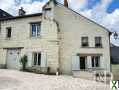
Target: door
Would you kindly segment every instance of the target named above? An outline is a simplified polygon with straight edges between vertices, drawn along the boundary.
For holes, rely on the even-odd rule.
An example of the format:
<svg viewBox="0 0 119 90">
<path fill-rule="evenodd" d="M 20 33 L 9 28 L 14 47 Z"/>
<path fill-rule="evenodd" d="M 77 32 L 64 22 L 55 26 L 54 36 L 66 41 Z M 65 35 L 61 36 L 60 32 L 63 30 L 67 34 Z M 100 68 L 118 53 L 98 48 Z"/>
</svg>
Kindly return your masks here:
<svg viewBox="0 0 119 90">
<path fill-rule="evenodd" d="M 7 68 L 10 69 L 20 69 L 20 60 L 19 62 L 20 58 L 20 49 L 8 49 L 7 52 Z"/>
<path fill-rule="evenodd" d="M 80 57 L 80 69 L 84 69 L 82 70 L 86 69 L 86 57 Z"/>
</svg>

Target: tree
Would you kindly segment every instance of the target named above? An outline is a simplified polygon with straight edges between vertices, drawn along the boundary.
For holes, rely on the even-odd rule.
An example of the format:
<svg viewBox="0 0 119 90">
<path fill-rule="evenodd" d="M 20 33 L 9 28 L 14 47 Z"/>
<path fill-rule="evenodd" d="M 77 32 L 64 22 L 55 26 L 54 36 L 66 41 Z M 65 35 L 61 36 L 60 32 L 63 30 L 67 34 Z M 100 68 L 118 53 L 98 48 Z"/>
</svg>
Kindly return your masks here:
<svg viewBox="0 0 119 90">
<path fill-rule="evenodd" d="M 22 69 L 23 71 L 26 70 L 26 65 L 28 61 L 28 59 L 26 55 L 24 55 L 20 60 L 21 65 L 22 63 Z"/>
<path fill-rule="evenodd" d="M 14 1 L 16 5 L 16 6 L 20 5 L 22 0 L 14 0 Z"/>
</svg>

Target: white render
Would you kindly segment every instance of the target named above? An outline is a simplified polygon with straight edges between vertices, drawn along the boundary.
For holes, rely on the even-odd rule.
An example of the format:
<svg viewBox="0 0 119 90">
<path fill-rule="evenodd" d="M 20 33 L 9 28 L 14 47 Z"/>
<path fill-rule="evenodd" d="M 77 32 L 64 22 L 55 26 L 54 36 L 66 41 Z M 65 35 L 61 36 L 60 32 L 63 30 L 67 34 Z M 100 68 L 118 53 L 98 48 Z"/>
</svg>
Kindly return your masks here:
<svg viewBox="0 0 119 90">
<path fill-rule="evenodd" d="M 28 67 L 31 67 L 33 62 L 32 57 L 32 52 L 41 52 L 42 56 L 41 57 L 43 62 L 42 63 L 41 67 L 51 67 L 51 72 L 56 72 L 58 68 L 59 68 L 62 73 L 71 74 L 72 70 L 72 60 L 77 57 L 77 54 L 83 54 L 88 55 L 87 58 L 87 68 L 91 68 L 91 59 L 90 55 L 101 54 L 101 58 L 100 67 L 108 71 L 110 71 L 110 54 L 109 37 L 109 33 L 106 29 L 99 25 L 93 22 L 78 14 L 64 6 L 59 4 L 55 4 L 51 1 L 52 2 L 47 3 L 45 7 L 44 8 L 48 7 L 51 8 L 51 12 L 48 13 L 43 11 L 43 15 L 35 16 L 31 17 L 8 20 L 1 21 L 0 43 L 0 64 L 6 65 L 7 55 L 7 50 L 11 48 L 21 48 L 20 56 L 23 56 L 25 53 L 28 57 Z M 34 38 L 30 37 L 30 30 L 31 28 L 29 23 L 34 22 L 40 22 L 41 20 L 41 30 L 40 37 L 36 38 Z M 88 36 L 89 40 L 89 47 L 87 48 L 82 48 L 81 45 L 81 37 L 83 36 Z M 97 36 L 103 37 L 102 38 L 102 43 L 103 47 L 101 48 L 95 48 L 95 39 L 93 39 Z M 12 27 L 12 36 L 10 39 L 6 39 L 6 27 Z M 18 65 L 20 70 L 21 66 Z"/>
</svg>

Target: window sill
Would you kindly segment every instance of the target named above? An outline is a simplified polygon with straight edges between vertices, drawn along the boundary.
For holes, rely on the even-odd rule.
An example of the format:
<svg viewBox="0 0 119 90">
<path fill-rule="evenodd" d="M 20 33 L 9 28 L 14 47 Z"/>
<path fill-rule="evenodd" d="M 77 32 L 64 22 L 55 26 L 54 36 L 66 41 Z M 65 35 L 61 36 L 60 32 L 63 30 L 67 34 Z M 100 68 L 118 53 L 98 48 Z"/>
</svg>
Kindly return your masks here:
<svg viewBox="0 0 119 90">
<path fill-rule="evenodd" d="M 91 48 L 100 49 L 104 47 L 83 47 L 83 46 L 80 48 Z"/>
<path fill-rule="evenodd" d="M 32 36 L 29 38 L 34 39 L 38 39 L 42 37 L 40 36 L 34 37 Z"/>
</svg>

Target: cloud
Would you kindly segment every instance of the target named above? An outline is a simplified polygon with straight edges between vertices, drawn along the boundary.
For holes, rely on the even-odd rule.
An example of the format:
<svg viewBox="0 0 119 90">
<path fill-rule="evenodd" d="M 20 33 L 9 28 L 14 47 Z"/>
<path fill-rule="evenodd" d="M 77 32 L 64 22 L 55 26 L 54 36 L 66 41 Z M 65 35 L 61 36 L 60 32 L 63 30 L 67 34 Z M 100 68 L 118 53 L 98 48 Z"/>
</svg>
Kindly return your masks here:
<svg viewBox="0 0 119 90">
<path fill-rule="evenodd" d="M 85 5 L 83 7 L 83 11 L 81 7 L 77 8 L 76 11 L 87 17 L 92 20 L 102 25 L 108 29 L 112 32 L 117 31 L 115 32 L 119 33 L 119 9 L 115 9 L 115 11 L 111 13 L 107 13 L 107 11 L 108 7 L 113 0 L 101 0 L 101 3 L 95 4 L 97 5 L 92 8 L 93 9 L 88 9 L 86 6 L 87 0 L 84 1 L 86 2 L 82 4 Z M 116 41 L 113 37 L 113 34 L 111 37 L 111 42 L 116 45 L 119 46 L 119 40 L 117 39 Z"/>
<path fill-rule="evenodd" d="M 42 11 L 42 8 L 45 3 L 41 3 L 41 2 L 36 1 L 31 4 L 28 3 L 24 4 L 24 3 L 19 6 L 19 8 L 21 7 L 25 7 L 24 8 L 27 13 L 25 14 L 37 13 Z"/>
<path fill-rule="evenodd" d="M 42 6 L 49 0 L 44 0 L 44 2 L 42 2 L 38 1 L 38 0 L 33 2 L 33 0 L 21 0 L 21 1 L 20 5 L 16 5 L 15 0 L 1 0 L 0 3 L 0 8 L 15 16 L 17 15 L 18 11 L 18 10 L 21 6 L 24 7 L 24 8 L 27 13 L 28 14 L 41 12 L 42 10 Z"/>
<path fill-rule="evenodd" d="M 69 4 L 70 8 L 71 8 L 76 11 L 87 17 L 92 20 L 93 20 L 98 23 L 109 29 L 111 31 L 117 31 L 119 34 L 119 9 L 117 9 L 113 12 L 111 13 L 107 13 L 107 9 L 110 4 L 113 0 L 100 0 L 100 2 L 93 6 L 91 9 L 87 8 L 87 4 L 89 0 L 68 0 L 69 2 Z M 4 10 L 13 15 L 17 15 L 18 10 L 21 6 L 24 7 L 24 8 L 27 13 L 28 14 L 41 12 L 42 6 L 48 1 L 50 0 L 22 0 L 21 4 L 17 6 L 16 5 L 14 1 L 15 0 L 0 0 L 0 8 Z M 119 40 L 117 41 L 116 39 L 116 42 L 113 38 L 111 39 L 112 43 L 117 44 L 117 42 L 119 46 Z M 63 0 L 56 0 L 58 1 L 63 4 Z M 43 2 L 40 2 L 41 1 Z"/>
</svg>

